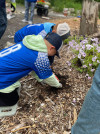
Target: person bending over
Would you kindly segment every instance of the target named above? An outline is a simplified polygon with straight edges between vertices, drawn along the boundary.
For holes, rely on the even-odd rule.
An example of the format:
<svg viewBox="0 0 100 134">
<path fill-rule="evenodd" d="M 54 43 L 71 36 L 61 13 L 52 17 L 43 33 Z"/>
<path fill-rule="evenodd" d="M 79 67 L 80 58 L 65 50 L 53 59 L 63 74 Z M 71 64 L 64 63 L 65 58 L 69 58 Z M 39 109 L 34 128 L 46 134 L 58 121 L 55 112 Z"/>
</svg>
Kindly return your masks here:
<svg viewBox="0 0 100 134">
<path fill-rule="evenodd" d="M 23 41 L 16 44 L 8 48 L 4 49 L 0 51 L 0 117 L 12 115 L 16 113 L 17 103 L 19 99 L 20 86 L 20 82 L 18 80 L 32 72 L 32 74 L 40 83 L 41 81 L 53 87 L 60 88 L 62 87 L 62 85 L 53 73 L 51 68 L 50 67 L 50 63 L 48 57 L 48 56 L 52 56 L 57 55 L 58 57 L 58 50 L 60 47 L 62 43 L 62 39 L 61 38 L 58 34 L 51 32 L 43 39 L 41 35 L 29 35 L 24 37 Z M 6 109 L 6 110 L 4 113 L 3 111 Z M 10 112 L 9 110 L 10 107 Z"/>
<path fill-rule="evenodd" d="M 66 22 L 62 23 L 55 24 L 53 23 L 47 22 L 45 23 L 41 24 L 43 23 L 37 24 L 27 25 L 16 32 L 14 36 L 14 42 L 17 43 L 21 41 L 22 41 L 23 38 L 28 35 L 34 35 L 32 34 L 37 35 L 41 35 L 44 39 L 45 37 L 49 32 L 53 32 L 56 33 L 61 36 L 62 40 L 67 39 L 70 35 L 70 28 L 68 24 Z M 51 66 L 54 60 L 54 56 L 50 56 L 49 58 L 50 62 Z"/>
</svg>

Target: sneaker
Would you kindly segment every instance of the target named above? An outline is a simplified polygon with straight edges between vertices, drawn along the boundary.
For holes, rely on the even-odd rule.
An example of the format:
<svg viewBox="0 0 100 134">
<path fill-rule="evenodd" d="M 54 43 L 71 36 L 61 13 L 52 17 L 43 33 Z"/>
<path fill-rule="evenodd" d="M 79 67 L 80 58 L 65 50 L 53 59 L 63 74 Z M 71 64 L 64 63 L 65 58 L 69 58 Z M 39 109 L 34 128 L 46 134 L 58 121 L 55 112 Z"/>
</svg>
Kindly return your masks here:
<svg viewBox="0 0 100 134">
<path fill-rule="evenodd" d="M 28 21 L 28 24 L 32 24 L 32 21 Z"/>
<path fill-rule="evenodd" d="M 0 107 L 0 119 L 2 117 L 9 116 L 13 116 L 16 112 L 18 106 L 17 105 L 16 103 L 15 105 L 11 106 L 6 106 Z"/>
<path fill-rule="evenodd" d="M 15 17 L 14 15 L 7 14 L 7 19 L 9 20 Z"/>
<path fill-rule="evenodd" d="M 11 116 L 15 115 L 18 107 L 17 102 L 15 105 L 11 106 L 0 106 L 0 118 L 3 117 L 7 116 Z M 21 87 L 17 87 L 19 88 L 16 88 L 19 96 L 20 96 Z"/>
<path fill-rule="evenodd" d="M 22 22 L 29 22 L 27 20 L 23 19 Z"/>
</svg>

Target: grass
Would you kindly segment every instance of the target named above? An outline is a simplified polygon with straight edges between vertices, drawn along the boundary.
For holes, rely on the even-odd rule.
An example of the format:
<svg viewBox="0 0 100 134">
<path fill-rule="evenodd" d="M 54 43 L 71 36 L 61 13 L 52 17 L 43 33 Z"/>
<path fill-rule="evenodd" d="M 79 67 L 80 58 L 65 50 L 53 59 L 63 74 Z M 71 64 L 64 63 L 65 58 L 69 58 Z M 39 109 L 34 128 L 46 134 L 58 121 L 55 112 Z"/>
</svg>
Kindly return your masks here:
<svg viewBox="0 0 100 134">
<path fill-rule="evenodd" d="M 78 2 L 76 2 L 73 0 L 62 0 L 62 3 L 61 0 L 56 0 L 54 3 L 54 5 L 55 9 L 54 7 L 55 11 L 60 12 L 64 11 L 63 10 L 63 8 L 74 8 L 76 12 L 76 10 L 81 10 L 82 8 L 82 3 Z"/>
<path fill-rule="evenodd" d="M 16 2 L 22 5 L 24 5 L 24 0 L 16 0 Z"/>
</svg>

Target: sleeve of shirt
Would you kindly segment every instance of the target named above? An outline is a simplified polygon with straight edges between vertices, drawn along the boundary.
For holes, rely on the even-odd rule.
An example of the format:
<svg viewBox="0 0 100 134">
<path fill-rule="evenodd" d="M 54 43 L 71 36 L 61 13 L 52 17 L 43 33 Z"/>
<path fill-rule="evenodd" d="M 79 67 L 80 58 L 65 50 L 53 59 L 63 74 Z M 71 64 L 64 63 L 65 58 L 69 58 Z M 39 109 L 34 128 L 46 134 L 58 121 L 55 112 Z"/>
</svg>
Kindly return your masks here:
<svg viewBox="0 0 100 134">
<path fill-rule="evenodd" d="M 59 83 L 59 81 L 55 75 L 53 73 L 49 78 L 45 79 L 40 79 L 37 74 L 33 71 L 32 70 L 31 75 L 39 82 L 40 82 L 48 84 L 50 86 L 58 88 L 61 88 L 62 85 Z"/>
<path fill-rule="evenodd" d="M 34 64 L 34 70 L 40 79 L 45 79 L 49 77 L 53 74 L 52 71 L 52 69 L 51 69 L 48 57 L 47 53 L 40 52 L 39 51 L 38 56 Z"/>
<path fill-rule="evenodd" d="M 36 73 L 34 72 L 36 71 L 32 71 L 31 74 L 38 82 L 42 82 L 43 80 L 44 79 L 40 79 Z"/>
<path fill-rule="evenodd" d="M 47 53 L 44 53 L 40 52 L 39 51 L 38 56 L 35 63 L 34 62 L 35 67 L 34 70 L 36 74 L 33 73 L 33 77 L 34 75 L 35 77 L 39 82 L 43 81 L 45 83 L 49 85 L 57 88 L 61 87 L 61 84 L 60 84 L 58 79 L 57 78 L 53 73 L 51 68 L 50 67 L 49 59 L 48 58 Z M 37 73 L 37 77 L 36 75 Z"/>
</svg>

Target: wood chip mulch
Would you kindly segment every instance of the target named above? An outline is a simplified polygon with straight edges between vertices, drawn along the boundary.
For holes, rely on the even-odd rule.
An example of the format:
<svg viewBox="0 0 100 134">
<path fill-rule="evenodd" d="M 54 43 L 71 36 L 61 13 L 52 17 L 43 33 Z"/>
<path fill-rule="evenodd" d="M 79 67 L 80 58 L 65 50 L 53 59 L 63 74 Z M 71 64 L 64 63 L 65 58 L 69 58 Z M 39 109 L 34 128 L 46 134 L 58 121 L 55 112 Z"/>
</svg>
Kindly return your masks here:
<svg viewBox="0 0 100 134">
<path fill-rule="evenodd" d="M 69 65 L 68 67 L 67 61 L 70 61 L 73 54 L 69 49 L 68 51 L 68 46 L 64 44 L 60 52 L 60 54 L 61 58 L 59 60 L 56 56 L 53 66 L 53 70 L 58 77 L 60 81 L 63 85 L 63 89 L 58 89 L 52 88 L 47 85 L 43 85 L 43 84 L 37 82 L 34 78 L 29 75 L 21 79 L 20 81 L 22 85 L 20 96 L 20 99 L 18 103 L 18 107 L 17 111 L 15 115 L 10 117 L 4 117 L 0 119 L 0 134 L 69 134 L 72 126 L 76 120 L 81 108 L 85 96 L 91 85 L 92 80 L 93 79 L 89 80 L 86 78 L 84 73 L 80 73 L 73 68 L 72 69 Z M 80 19 L 78 18 L 72 18 L 70 19 L 66 19 L 66 22 L 70 25 L 73 35 L 77 30 L 77 34 L 79 30 Z M 58 22 L 57 18 L 54 20 L 49 20 L 52 22 Z M 60 21 L 65 21 L 65 19 L 61 19 Z"/>
</svg>

